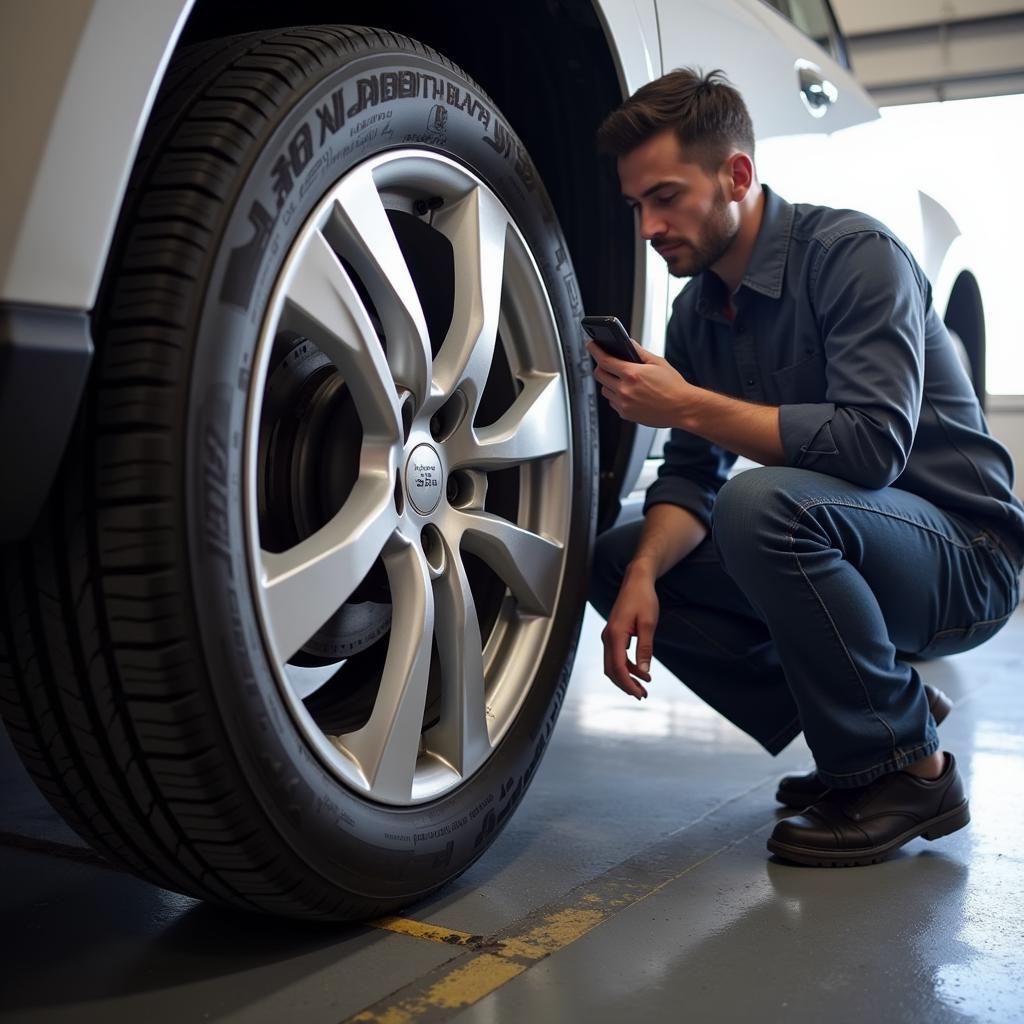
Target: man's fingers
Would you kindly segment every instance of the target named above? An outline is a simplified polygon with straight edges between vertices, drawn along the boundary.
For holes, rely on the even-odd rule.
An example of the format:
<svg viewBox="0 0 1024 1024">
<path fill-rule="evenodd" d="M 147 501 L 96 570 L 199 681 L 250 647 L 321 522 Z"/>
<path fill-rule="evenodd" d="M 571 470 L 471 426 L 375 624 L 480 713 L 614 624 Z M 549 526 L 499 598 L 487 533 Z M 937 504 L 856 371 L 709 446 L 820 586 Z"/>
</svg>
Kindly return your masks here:
<svg viewBox="0 0 1024 1024">
<path fill-rule="evenodd" d="M 635 663 L 627 658 L 626 665 L 630 674 L 648 683 L 652 681 L 649 668 L 644 669 L 640 663 Z"/>
<path fill-rule="evenodd" d="M 656 623 L 642 618 L 638 623 L 637 634 L 636 656 L 637 672 L 648 681 L 650 680 L 650 666 L 653 655 L 653 642 Z"/>
<path fill-rule="evenodd" d="M 602 374 L 611 379 L 618 379 L 622 377 L 624 372 L 635 365 L 631 360 L 622 360 L 608 353 L 594 342 L 590 340 L 587 344 L 588 350 L 596 363 L 595 376 Z"/>
<path fill-rule="evenodd" d="M 643 673 L 639 670 L 638 666 L 627 658 L 625 662 L 628 676 L 641 697 L 646 699 L 648 692 L 642 682 L 651 683 L 651 678 L 649 673 Z"/>
<path fill-rule="evenodd" d="M 638 342 L 633 339 L 630 339 L 642 362 L 649 363 L 654 363 L 658 362 L 658 358 L 655 354 L 650 352 L 646 349 Z"/>
<path fill-rule="evenodd" d="M 627 653 L 633 632 L 608 625 L 602 633 L 602 639 L 604 647 L 604 673 L 616 686 L 631 696 L 640 699 L 647 696 L 647 691 L 631 674 Z"/>
</svg>

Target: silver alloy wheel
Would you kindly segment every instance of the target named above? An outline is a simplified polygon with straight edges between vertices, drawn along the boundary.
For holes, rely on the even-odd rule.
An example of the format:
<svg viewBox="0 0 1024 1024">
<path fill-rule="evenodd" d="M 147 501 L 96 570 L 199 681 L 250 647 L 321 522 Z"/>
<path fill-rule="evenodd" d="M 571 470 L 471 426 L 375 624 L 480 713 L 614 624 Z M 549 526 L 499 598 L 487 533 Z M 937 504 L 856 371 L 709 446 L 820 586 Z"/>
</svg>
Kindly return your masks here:
<svg viewBox="0 0 1024 1024">
<path fill-rule="evenodd" d="M 410 805 L 439 797 L 473 775 L 488 758 L 513 721 L 529 690 L 547 640 L 564 570 L 573 481 L 570 409 L 558 331 L 541 275 L 524 239 L 497 196 L 469 170 L 438 154 L 398 149 L 364 162 L 345 175 L 302 225 L 280 272 L 260 333 L 250 381 L 244 485 L 250 566 L 264 640 L 282 692 L 300 730 L 328 768 L 354 789 L 384 804 Z M 348 387 L 362 430 L 355 483 L 327 523 L 282 551 L 268 550 L 261 534 L 259 510 L 259 438 L 272 352 L 283 332 L 310 339 L 329 359 Z M 308 665 L 300 651 L 382 562 L 391 596 L 391 626 L 380 681 L 366 719 L 348 732 L 325 728 L 309 710 L 308 701 L 340 673 L 342 662 Z M 431 339 L 414 275 L 392 224 L 396 214 L 416 217 L 450 242 L 453 263 L 450 325 L 442 338 Z M 467 553 L 484 564 L 500 582 L 501 597 L 482 629 Z M 490 422 L 481 422 L 481 403 L 495 369 L 511 378 L 512 397 Z M 489 477 L 514 471 L 513 505 L 497 515 L 488 502 Z M 441 680 L 436 715 L 424 720 L 431 677 Z"/>
</svg>

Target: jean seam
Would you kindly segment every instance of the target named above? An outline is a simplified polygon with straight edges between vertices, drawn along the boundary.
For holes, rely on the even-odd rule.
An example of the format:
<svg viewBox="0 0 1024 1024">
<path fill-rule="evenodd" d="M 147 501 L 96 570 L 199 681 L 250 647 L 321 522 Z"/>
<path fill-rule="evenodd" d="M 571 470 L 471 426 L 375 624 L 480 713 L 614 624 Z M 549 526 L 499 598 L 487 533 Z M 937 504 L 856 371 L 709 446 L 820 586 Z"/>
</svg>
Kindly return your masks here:
<svg viewBox="0 0 1024 1024">
<path fill-rule="evenodd" d="M 889 723 L 880 715 L 874 707 L 868 690 L 853 658 L 828 608 L 803 568 L 799 553 L 794 549 L 793 556 L 801 575 L 814 595 L 831 627 L 835 637 L 838 641 L 860 686 L 870 712 L 890 735 L 894 759 L 896 755 L 896 735 Z M 863 506 L 838 502 L 830 502 L 823 500 L 809 503 L 801 507 L 799 511 L 790 524 L 789 540 L 791 548 L 795 547 L 795 530 L 801 516 L 811 508 L 827 504 L 843 504 L 847 507 L 862 509 Z M 864 507 L 864 511 L 873 511 Z"/>
<path fill-rule="evenodd" d="M 939 638 L 958 633 L 967 633 L 979 628 L 1000 623 L 1005 623 L 1013 613 L 1013 611 L 1002 616 L 987 620 L 980 620 L 965 627 L 949 627 L 938 631 L 934 634 L 929 642 L 933 642 Z"/>
<path fill-rule="evenodd" d="M 892 757 L 868 767 L 854 772 L 841 773 L 831 772 L 817 768 L 819 774 L 835 779 L 848 779 L 870 774 L 878 775 L 886 768 L 896 762 L 912 763 L 920 758 L 911 756 L 932 747 L 931 753 L 938 749 L 939 742 L 937 736 L 900 753 L 895 753 Z M 893 770 L 903 770 L 897 767 Z"/>
<path fill-rule="evenodd" d="M 886 766 L 894 760 L 900 760 L 914 754 L 930 745 L 934 741 L 928 740 L 902 752 L 902 756 L 894 747 L 893 756 L 868 767 L 852 772 L 841 773 L 833 772 L 826 773 L 837 778 L 848 778 L 864 774 Z"/>
<path fill-rule="evenodd" d="M 858 503 L 831 498 L 821 498 L 806 503 L 800 506 L 789 524 L 790 535 L 791 539 L 801 517 L 810 509 L 823 506 L 832 505 L 863 511 L 893 519 L 915 527 L 931 534 L 963 550 L 968 550 L 983 542 L 984 536 L 983 532 L 969 544 L 961 542 L 932 527 L 905 516 L 875 508 Z"/>
</svg>

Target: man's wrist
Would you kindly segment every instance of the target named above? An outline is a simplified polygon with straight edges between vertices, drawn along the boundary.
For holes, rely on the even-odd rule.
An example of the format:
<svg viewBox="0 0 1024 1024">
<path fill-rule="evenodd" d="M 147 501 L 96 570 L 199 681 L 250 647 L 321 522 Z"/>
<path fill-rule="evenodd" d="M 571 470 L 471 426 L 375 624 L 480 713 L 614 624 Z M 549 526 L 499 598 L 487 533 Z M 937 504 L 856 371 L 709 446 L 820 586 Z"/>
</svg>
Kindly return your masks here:
<svg viewBox="0 0 1024 1024">
<path fill-rule="evenodd" d="M 656 559 L 652 556 L 637 555 L 628 565 L 624 575 L 631 581 L 653 583 L 658 579 L 658 564 Z"/>
<path fill-rule="evenodd" d="M 717 397 L 714 393 L 690 383 L 684 402 L 680 402 L 680 418 L 679 427 L 685 431 L 703 436 L 701 430 L 710 401 Z"/>
</svg>

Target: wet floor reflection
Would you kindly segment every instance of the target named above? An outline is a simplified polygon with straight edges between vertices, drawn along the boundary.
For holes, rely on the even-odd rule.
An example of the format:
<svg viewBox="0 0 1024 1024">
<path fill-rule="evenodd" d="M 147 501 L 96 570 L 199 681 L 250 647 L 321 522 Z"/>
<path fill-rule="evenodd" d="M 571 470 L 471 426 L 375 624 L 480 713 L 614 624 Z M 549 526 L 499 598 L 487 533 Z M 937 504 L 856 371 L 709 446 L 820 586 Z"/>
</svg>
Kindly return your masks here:
<svg viewBox="0 0 1024 1024">
<path fill-rule="evenodd" d="M 1024 689 L 1024 609 L 995 642 L 967 655 L 916 664 L 922 678 L 946 691 L 957 705 L 940 732 L 944 746 L 956 755 L 971 798 L 972 822 L 966 829 L 933 843 L 917 838 L 885 864 L 841 870 L 798 868 L 768 858 L 763 845 L 771 824 L 621 917 L 577 953 L 563 955 L 563 966 L 523 981 L 534 992 L 514 1003 L 520 1013 L 559 992 L 587 991 L 588 1020 L 675 1019 L 683 1003 L 700 1020 L 786 1019 L 800 1021 L 854 1019 L 906 1021 L 1024 1021 Z M 728 752 L 749 752 L 747 739 L 656 665 L 650 700 L 639 704 L 614 690 L 595 657 L 565 709 L 580 733 L 592 739 L 645 741 L 653 751 L 659 741 L 679 741 L 691 767 L 704 763 L 712 772 Z M 513 1002 L 496 1003 L 508 1014 Z M 766 816 L 773 810 L 766 794 Z"/>
<path fill-rule="evenodd" d="M 632 740 L 652 740 L 677 739 L 701 747 L 703 753 L 718 755 L 730 747 L 743 752 L 760 749 L 754 741 L 697 698 L 677 696 L 668 699 L 656 693 L 641 704 L 617 690 L 609 683 L 603 691 L 590 690 L 582 695 L 572 708 L 574 727 L 584 734 L 595 736 L 618 736 Z M 672 685 L 681 690 L 681 684 L 673 681 Z"/>
<path fill-rule="evenodd" d="M 985 1007 L 990 1020 L 1024 1019 L 1024 782 L 1024 734 L 1020 715 L 1010 715 L 1009 720 L 983 717 L 974 726 L 970 755 L 961 759 L 969 777 L 972 820 L 964 838 L 969 867 L 969 881 L 964 890 L 957 937 L 972 953 L 966 961 L 947 963 L 936 968 L 934 979 L 935 990 L 951 1008 Z"/>
<path fill-rule="evenodd" d="M 627 738 L 633 741 L 655 741 L 669 739 L 684 741 L 688 753 L 718 755 L 730 749 L 744 753 L 761 750 L 760 746 L 694 695 L 663 665 L 655 659 L 651 668 L 652 682 L 646 686 L 650 697 L 640 702 L 621 691 L 604 675 L 603 658 L 599 637 L 603 622 L 593 609 L 588 609 L 568 697 L 559 725 L 560 730 L 575 729 L 585 736 Z"/>
</svg>

